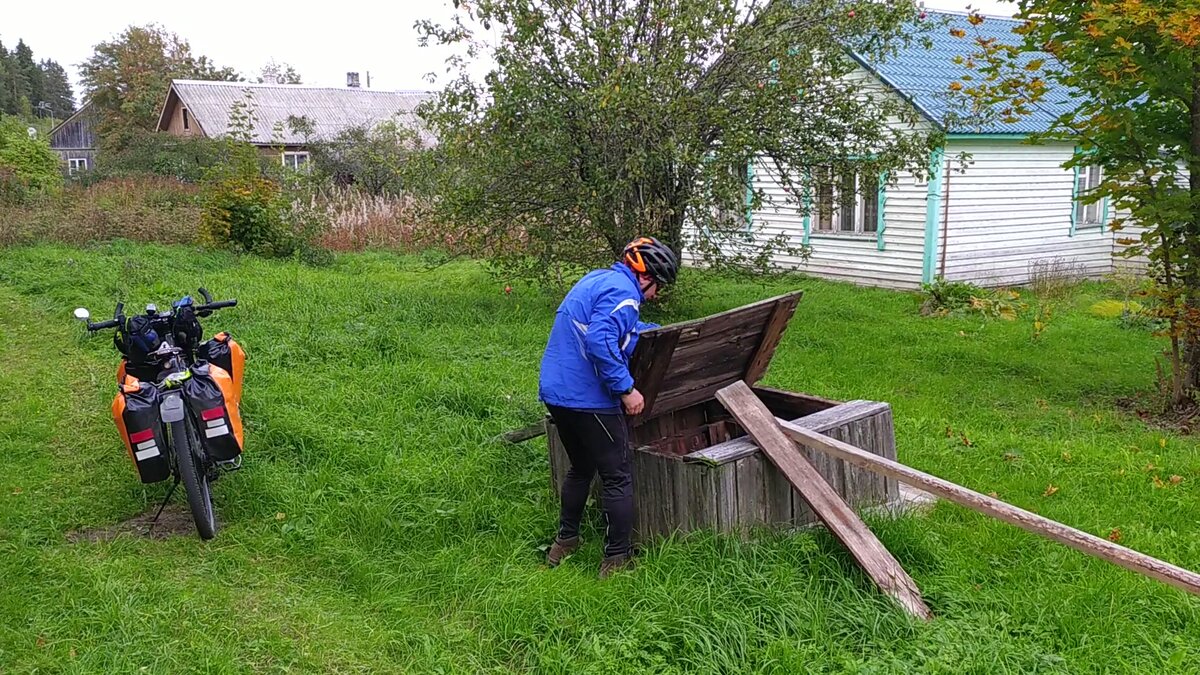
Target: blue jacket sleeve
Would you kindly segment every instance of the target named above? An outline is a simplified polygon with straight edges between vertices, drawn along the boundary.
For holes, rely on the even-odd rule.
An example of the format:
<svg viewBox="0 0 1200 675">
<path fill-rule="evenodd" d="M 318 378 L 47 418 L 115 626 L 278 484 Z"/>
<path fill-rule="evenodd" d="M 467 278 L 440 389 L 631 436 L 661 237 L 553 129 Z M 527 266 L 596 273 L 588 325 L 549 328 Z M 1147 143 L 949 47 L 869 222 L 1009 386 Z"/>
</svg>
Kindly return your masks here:
<svg viewBox="0 0 1200 675">
<path fill-rule="evenodd" d="M 622 340 L 638 325 L 639 313 L 639 302 L 620 293 L 605 293 L 594 306 L 585 340 L 586 350 L 602 381 L 612 395 L 616 396 L 634 387 L 634 382 L 628 368 L 627 356 L 622 348 Z"/>
</svg>

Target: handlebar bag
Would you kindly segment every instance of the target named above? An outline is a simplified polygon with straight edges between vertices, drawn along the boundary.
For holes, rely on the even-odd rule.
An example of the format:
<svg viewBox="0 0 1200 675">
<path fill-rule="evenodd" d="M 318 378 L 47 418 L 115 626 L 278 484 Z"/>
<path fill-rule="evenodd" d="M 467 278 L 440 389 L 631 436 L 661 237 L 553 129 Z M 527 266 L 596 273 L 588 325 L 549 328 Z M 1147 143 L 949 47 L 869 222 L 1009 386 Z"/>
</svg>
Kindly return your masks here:
<svg viewBox="0 0 1200 675">
<path fill-rule="evenodd" d="M 119 327 L 118 331 L 114 334 L 114 344 L 118 350 L 122 354 L 134 365 L 140 365 L 148 362 L 148 354 L 158 349 L 162 343 L 162 339 L 154 328 L 150 317 L 139 315 L 127 318 L 124 325 Z"/>
<path fill-rule="evenodd" d="M 245 358 L 245 353 L 242 347 L 225 331 L 217 334 L 211 339 L 201 344 L 197 351 L 198 359 L 209 362 L 227 372 L 232 380 L 239 401 L 241 396 Z"/>
<path fill-rule="evenodd" d="M 112 405 L 113 418 L 127 450 L 142 483 L 152 483 L 165 480 L 171 475 L 165 451 L 167 447 L 159 407 L 161 400 L 160 392 L 154 384 L 127 377 L 120 387 Z"/>
<path fill-rule="evenodd" d="M 201 441 L 209 455 L 219 461 L 229 461 L 241 454 L 243 446 L 243 431 L 240 413 L 240 393 L 236 391 L 232 379 L 225 370 L 210 363 L 201 363 L 191 367 L 192 376 L 183 383 L 184 396 L 197 421 L 200 432 Z"/>
<path fill-rule="evenodd" d="M 173 330 L 176 345 L 186 350 L 191 350 L 199 344 L 202 337 L 202 328 L 196 317 L 193 301 L 189 295 L 183 299 L 174 303 Z"/>
</svg>

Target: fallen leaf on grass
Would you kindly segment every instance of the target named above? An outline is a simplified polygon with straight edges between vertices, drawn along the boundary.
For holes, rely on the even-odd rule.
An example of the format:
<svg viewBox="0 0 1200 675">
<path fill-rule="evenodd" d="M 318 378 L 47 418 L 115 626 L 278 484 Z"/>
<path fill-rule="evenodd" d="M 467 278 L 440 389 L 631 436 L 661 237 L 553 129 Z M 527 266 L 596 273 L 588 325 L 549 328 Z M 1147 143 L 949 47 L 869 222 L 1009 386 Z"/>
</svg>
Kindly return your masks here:
<svg viewBox="0 0 1200 675">
<path fill-rule="evenodd" d="M 42 636 L 39 635 L 36 639 L 36 646 L 39 648 L 44 648 L 46 644 L 46 639 Z"/>
<path fill-rule="evenodd" d="M 1126 472 L 1126 470 L 1122 468 L 1117 471 L 1117 475 L 1120 476 L 1124 476 Z"/>
<path fill-rule="evenodd" d="M 1164 488 L 1166 484 L 1156 476 L 1153 476 L 1152 479 L 1153 486 L 1157 489 Z"/>
<path fill-rule="evenodd" d="M 1046 489 L 1043 494 L 1043 496 L 1048 497 L 1053 495 L 1059 491 L 1059 488 L 1050 484 Z"/>
<path fill-rule="evenodd" d="M 1048 409 L 1049 405 L 1047 401 L 1043 399 L 1037 399 L 1035 402 L 1038 407 L 1044 410 Z"/>
<path fill-rule="evenodd" d="M 964 446 L 969 447 L 973 447 L 974 443 L 964 434 L 960 434 L 961 438 L 961 442 Z"/>
<path fill-rule="evenodd" d="M 1169 482 L 1173 485 L 1177 485 L 1181 483 L 1183 479 L 1180 475 L 1173 475 L 1169 478 Z"/>
<path fill-rule="evenodd" d="M 999 498 L 999 494 L 998 493 L 993 491 L 993 492 L 988 493 L 988 496 L 994 499 L 998 499 Z"/>
<path fill-rule="evenodd" d="M 1160 448 L 1165 448 L 1167 443 L 1166 439 L 1164 438 L 1160 438 L 1159 440 L 1159 444 Z"/>
<path fill-rule="evenodd" d="M 19 487 L 15 487 L 17 488 L 14 488 L 11 494 L 14 495 L 18 495 L 23 493 L 23 489 Z"/>
<path fill-rule="evenodd" d="M 1003 455 L 1003 460 L 1009 462 L 1017 460 L 1021 457 L 1019 453 L 1013 452 L 1008 452 Z"/>
<path fill-rule="evenodd" d="M 1109 533 L 1107 539 L 1115 543 L 1121 541 L 1122 534 L 1120 528 L 1112 528 Z"/>
<path fill-rule="evenodd" d="M 1149 463 L 1144 467 L 1144 471 L 1148 471 L 1147 472 L 1155 470 L 1157 468 L 1153 463 Z"/>
<path fill-rule="evenodd" d="M 277 512 L 275 515 L 275 519 L 278 521 L 282 521 L 286 518 L 286 514 L 282 512 Z"/>
<path fill-rule="evenodd" d="M 1072 462 L 1073 458 L 1070 452 L 1063 452 L 1061 457 L 1064 462 Z"/>
</svg>

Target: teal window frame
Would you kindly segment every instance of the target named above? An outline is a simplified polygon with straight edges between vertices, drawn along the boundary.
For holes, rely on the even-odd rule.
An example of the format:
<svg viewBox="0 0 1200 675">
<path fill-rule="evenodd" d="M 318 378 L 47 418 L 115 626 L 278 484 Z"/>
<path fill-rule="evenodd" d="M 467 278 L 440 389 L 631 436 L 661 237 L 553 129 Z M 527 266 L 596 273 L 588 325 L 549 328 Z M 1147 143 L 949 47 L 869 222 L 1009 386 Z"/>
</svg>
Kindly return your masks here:
<svg viewBox="0 0 1200 675">
<path fill-rule="evenodd" d="M 1086 206 L 1079 203 L 1080 198 L 1079 183 L 1081 175 L 1081 169 L 1087 169 L 1097 165 L 1089 165 L 1085 166 L 1075 165 L 1073 169 L 1071 211 L 1071 215 L 1069 236 L 1073 237 L 1081 231 L 1087 232 L 1095 230 L 1102 232 L 1107 225 L 1109 216 L 1109 197 L 1102 198 L 1098 206 L 1099 221 L 1095 223 L 1079 223 L 1079 209 L 1083 205 L 1086 213 Z M 1083 152 L 1077 146 L 1075 152 L 1076 156 L 1094 154 L 1094 151 Z M 1103 182 L 1103 167 L 1100 167 L 1100 182 Z"/>
<path fill-rule="evenodd" d="M 877 250 L 881 251 L 885 249 L 884 233 L 886 228 L 885 207 L 886 203 L 886 184 L 889 176 L 888 172 L 880 172 L 877 177 L 875 231 L 861 230 L 849 231 L 835 230 L 812 230 L 812 219 L 813 199 L 810 188 L 806 187 L 803 197 L 804 215 L 803 221 L 804 235 L 803 244 L 808 245 L 812 237 L 821 238 L 863 240 L 875 239 Z M 807 183 L 811 185 L 811 173 L 807 173 Z M 862 158 L 850 157 L 851 161 Z M 855 172 L 856 177 L 862 174 Z"/>
</svg>

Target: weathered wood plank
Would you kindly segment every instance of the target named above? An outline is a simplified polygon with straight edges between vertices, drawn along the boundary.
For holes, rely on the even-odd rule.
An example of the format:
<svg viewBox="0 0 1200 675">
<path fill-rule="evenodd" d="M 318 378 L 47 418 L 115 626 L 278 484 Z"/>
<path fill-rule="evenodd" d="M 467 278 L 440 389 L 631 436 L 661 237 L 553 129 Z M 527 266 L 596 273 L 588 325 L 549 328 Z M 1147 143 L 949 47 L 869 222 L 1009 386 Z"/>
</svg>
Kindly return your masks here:
<svg viewBox="0 0 1200 675">
<path fill-rule="evenodd" d="M 879 472 L 966 507 L 1058 542 L 1085 553 L 1200 596 L 1200 574 L 1152 557 L 1068 526 L 899 463 L 873 454 L 783 420 L 777 420 L 781 432 L 796 442 L 800 442 L 850 463 Z"/>
<path fill-rule="evenodd" d="M 644 358 L 637 362 L 635 371 L 631 372 L 635 385 L 644 398 L 644 411 L 636 417 L 647 417 L 651 415 L 665 378 L 672 361 L 671 355 L 675 350 L 680 334 L 680 329 L 670 329 L 657 333 L 654 339 L 653 358 Z"/>
<path fill-rule="evenodd" d="M 547 419 L 543 418 L 537 422 L 499 435 L 493 440 L 517 444 L 544 435 L 546 432 Z"/>
<path fill-rule="evenodd" d="M 717 528 L 720 532 L 732 533 L 737 531 L 739 526 L 737 506 L 737 476 L 736 465 L 728 464 L 710 469 L 717 485 L 717 494 L 721 496 L 716 500 Z"/>
<path fill-rule="evenodd" d="M 815 431 L 824 432 L 865 417 L 890 409 L 887 403 L 864 401 L 853 401 L 792 420 L 795 423 Z M 711 464 L 718 464 L 735 461 L 759 451 L 758 446 L 749 438 L 743 437 L 685 455 L 683 461 Z M 888 447 L 894 448 L 894 442 L 889 441 Z"/>
<path fill-rule="evenodd" d="M 736 474 L 737 523 L 740 531 L 747 532 L 754 527 L 768 522 L 768 500 L 766 490 L 766 478 L 763 471 L 769 470 L 764 465 L 765 461 L 760 453 L 746 457 L 731 464 Z"/>
<path fill-rule="evenodd" d="M 777 420 L 743 381 L 718 391 L 717 397 L 755 440 L 768 458 L 795 485 L 829 530 L 844 544 L 861 567 L 882 591 L 893 598 L 912 615 L 924 619 L 931 619 L 931 612 L 923 601 L 916 585 L 901 566 L 856 514 L 819 475 L 814 467 L 798 452 L 792 440 L 784 434 Z M 821 437 L 806 431 L 810 436 Z"/>
<path fill-rule="evenodd" d="M 777 302 L 762 334 L 761 340 L 742 380 L 751 385 L 755 384 L 766 372 L 771 360 L 801 297 L 797 295 Z"/>
</svg>

